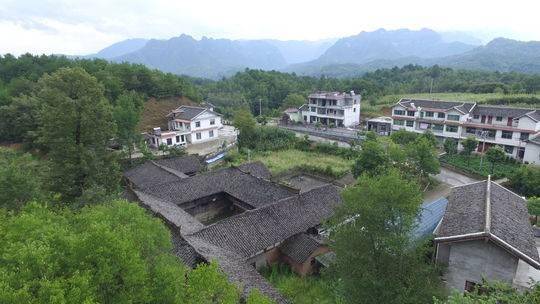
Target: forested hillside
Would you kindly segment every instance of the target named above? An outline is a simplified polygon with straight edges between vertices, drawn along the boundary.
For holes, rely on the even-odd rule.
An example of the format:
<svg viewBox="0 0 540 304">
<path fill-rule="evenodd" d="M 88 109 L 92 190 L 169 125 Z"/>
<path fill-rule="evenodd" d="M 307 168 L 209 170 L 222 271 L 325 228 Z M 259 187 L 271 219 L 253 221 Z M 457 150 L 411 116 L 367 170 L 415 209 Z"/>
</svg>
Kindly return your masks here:
<svg viewBox="0 0 540 304">
<path fill-rule="evenodd" d="M 27 54 L 17 58 L 10 55 L 0 56 L 0 142 L 5 141 L 19 142 L 26 140 L 31 141 L 37 126 L 38 117 L 43 105 L 35 95 L 41 88 L 39 81 L 44 75 L 53 73 L 62 68 L 81 68 L 96 79 L 103 91 L 104 96 L 110 105 L 115 105 L 117 99 L 123 94 L 133 91 L 145 99 L 149 97 L 161 98 L 168 97 L 184 96 L 194 101 L 202 100 L 197 89 L 189 79 L 171 74 L 167 74 L 156 70 L 151 70 L 142 65 L 126 64 L 115 64 L 102 60 L 72 60 L 65 57 L 49 56 L 35 56 Z"/>
</svg>

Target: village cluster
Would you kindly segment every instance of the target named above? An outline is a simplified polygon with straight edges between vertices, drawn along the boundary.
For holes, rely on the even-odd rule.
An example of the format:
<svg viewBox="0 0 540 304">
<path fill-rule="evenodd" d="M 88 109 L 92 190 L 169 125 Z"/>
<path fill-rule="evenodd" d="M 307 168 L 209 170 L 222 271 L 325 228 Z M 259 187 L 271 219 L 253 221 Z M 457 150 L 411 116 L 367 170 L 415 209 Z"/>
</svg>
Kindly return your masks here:
<svg viewBox="0 0 540 304">
<path fill-rule="evenodd" d="M 149 161 L 126 172 L 131 197 L 166 222 L 172 233 L 176 255 L 192 268 L 199 263 L 216 260 L 229 279 L 243 288 L 246 295 L 254 287 L 281 304 L 285 299 L 257 270 L 278 263 L 288 264 L 293 271 L 302 276 L 314 274 L 330 264 L 335 257 L 329 246 L 323 223 L 332 216 L 334 209 L 341 204 L 340 189 L 348 186 L 329 180 L 319 180 L 313 176 L 305 177 L 317 181 L 315 186 L 285 184 L 276 179 L 261 162 L 250 162 L 234 167 L 209 170 L 200 156 L 189 156 Z M 518 267 L 530 267 L 540 270 L 540 261 L 524 198 L 489 179 L 452 188 L 449 195 L 430 202 L 423 202 L 414 237 L 433 237 L 434 261 L 446 266 L 444 279 L 448 287 L 460 290 L 471 290 L 484 279 L 514 283 Z M 367 129 L 381 135 L 388 135 L 394 130 L 403 129 L 419 133 L 431 130 L 438 139 L 452 138 L 459 142 L 468 136 L 476 136 L 482 144 L 478 145 L 478 152 L 482 152 L 494 145 L 502 145 L 507 155 L 523 162 L 540 165 L 540 110 L 535 110 L 481 105 L 474 103 L 431 100 L 401 99 L 391 108 L 391 117 L 380 117 L 367 121 Z M 360 95 L 355 93 L 317 92 L 310 95 L 306 104 L 298 108 L 289 108 L 284 113 L 282 123 L 305 125 L 316 124 L 341 128 L 355 128 L 360 124 Z M 193 144 L 216 139 L 222 126 L 221 116 L 210 107 L 182 106 L 168 114 L 168 131 L 158 128 L 146 135 L 151 147 Z"/>
</svg>

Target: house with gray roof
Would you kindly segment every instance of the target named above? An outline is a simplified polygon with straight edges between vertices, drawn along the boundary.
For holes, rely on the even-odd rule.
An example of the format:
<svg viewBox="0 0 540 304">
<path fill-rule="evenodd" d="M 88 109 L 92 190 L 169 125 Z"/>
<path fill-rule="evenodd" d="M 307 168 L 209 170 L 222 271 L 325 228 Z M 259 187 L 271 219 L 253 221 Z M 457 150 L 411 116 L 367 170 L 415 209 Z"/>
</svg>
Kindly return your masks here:
<svg viewBox="0 0 540 304">
<path fill-rule="evenodd" d="M 316 257 L 330 251 L 317 233 L 319 226 L 332 215 L 334 210 L 341 202 L 338 188 L 333 185 L 327 184 L 301 193 L 296 189 L 271 181 L 268 169 L 260 162 L 250 163 L 239 166 L 203 172 L 197 164 L 198 158 L 185 158 L 151 161 L 127 171 L 124 175 L 130 189 L 140 204 L 164 221 L 171 230 L 174 252 L 185 264 L 193 267 L 198 263 L 216 260 L 225 274 L 243 290 L 243 294 L 247 295 L 251 289 L 256 288 L 279 303 L 288 302 L 256 271 L 261 267 L 279 262 L 288 263 L 293 270 L 304 276 L 317 270 Z"/>
<path fill-rule="evenodd" d="M 163 130 L 159 127 L 154 128 L 151 133 L 146 133 L 147 141 L 151 147 L 156 148 L 162 145 L 169 146 L 184 146 L 188 144 L 210 141 L 218 139 L 218 130 L 222 128 L 221 115 L 213 111 L 213 107 L 180 106 L 166 115 L 168 122 L 168 130 Z"/>
<path fill-rule="evenodd" d="M 529 218 L 525 199 L 489 179 L 489 180 L 474 183 L 453 188 L 448 200 L 446 211 L 435 232 L 436 261 L 447 266 L 444 278 L 448 286 L 461 291 L 466 290 L 471 290 L 484 279 L 512 283 L 516 275 L 516 271 L 520 260 L 528 264 L 535 269 L 540 269 L 540 261 L 531 224 Z"/>
<path fill-rule="evenodd" d="M 412 132 L 423 133 L 429 130 L 437 137 L 442 140 L 447 138 L 454 139 L 458 142 L 470 136 L 476 137 L 481 143 L 478 147 L 478 152 L 483 152 L 495 145 L 501 146 L 508 155 L 524 162 L 540 164 L 540 148 L 531 139 L 540 136 L 540 109 L 534 108 L 517 108 L 505 106 L 497 106 L 485 105 L 469 102 L 414 99 L 402 98 L 392 108 L 392 130 L 404 129 Z"/>
</svg>

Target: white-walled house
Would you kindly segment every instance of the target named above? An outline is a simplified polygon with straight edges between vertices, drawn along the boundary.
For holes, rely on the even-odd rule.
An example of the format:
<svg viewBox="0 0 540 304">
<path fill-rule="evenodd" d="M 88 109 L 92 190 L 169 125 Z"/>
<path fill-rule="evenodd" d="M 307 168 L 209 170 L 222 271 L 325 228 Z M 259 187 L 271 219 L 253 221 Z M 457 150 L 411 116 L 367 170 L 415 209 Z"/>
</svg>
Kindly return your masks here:
<svg viewBox="0 0 540 304">
<path fill-rule="evenodd" d="M 540 133 L 540 110 L 508 107 L 481 105 L 475 103 L 412 99 L 401 99 L 392 109 L 392 130 L 404 129 L 408 131 L 420 133 L 430 130 L 439 138 L 453 138 L 459 141 L 470 136 L 476 136 L 481 143 L 478 147 L 478 152 L 482 152 L 495 144 L 503 147 L 507 155 L 525 162 L 540 164 L 540 150 L 537 137 Z"/>
<path fill-rule="evenodd" d="M 313 93 L 308 96 L 308 103 L 304 105 L 299 109 L 301 112 L 301 120 L 305 123 L 316 123 L 318 122 L 324 125 L 332 125 L 340 127 L 349 127 L 359 125 L 360 121 L 360 111 L 361 95 L 351 91 L 350 93 L 330 92 L 319 92 Z"/>
<path fill-rule="evenodd" d="M 148 140 L 151 147 L 157 148 L 161 145 L 172 146 L 183 146 L 187 144 L 191 144 L 204 142 L 218 139 L 218 131 L 222 126 L 221 115 L 213 111 L 212 108 L 207 108 L 191 106 L 181 106 L 167 114 L 168 122 L 168 130 L 161 130 L 161 128 L 154 128 L 153 132 L 147 134 Z"/>
</svg>

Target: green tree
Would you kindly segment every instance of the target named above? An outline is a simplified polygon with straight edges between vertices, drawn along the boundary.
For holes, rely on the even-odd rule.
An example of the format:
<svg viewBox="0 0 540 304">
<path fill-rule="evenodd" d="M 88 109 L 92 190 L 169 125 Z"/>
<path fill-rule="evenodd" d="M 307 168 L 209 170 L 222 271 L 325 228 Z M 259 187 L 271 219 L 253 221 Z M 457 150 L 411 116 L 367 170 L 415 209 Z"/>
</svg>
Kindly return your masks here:
<svg viewBox="0 0 540 304">
<path fill-rule="evenodd" d="M 126 150 L 130 162 L 131 164 L 134 146 L 141 140 L 140 134 L 137 130 L 137 125 L 139 122 L 143 106 L 143 100 L 136 92 L 132 91 L 121 95 L 120 95 L 115 104 L 113 112 L 114 119 L 116 123 L 118 140 L 119 142 Z"/>
<path fill-rule="evenodd" d="M 32 97 L 26 96 L 21 96 L 19 97 L 13 98 L 12 102 L 8 105 L 0 106 L 0 141 L 7 141 L 32 143 L 34 132 L 38 126 L 38 115 L 40 107 L 39 101 Z"/>
<path fill-rule="evenodd" d="M 336 253 L 335 272 L 342 282 L 343 293 L 347 303 L 430 303 L 433 297 L 441 295 L 441 285 L 436 269 L 424 257 L 424 247 L 417 244 L 410 237 L 422 198 L 417 185 L 401 177 L 398 171 L 390 170 L 377 176 L 362 175 L 355 186 L 345 189 L 342 194 L 344 204 L 339 207 L 329 226 L 331 232 L 332 246 Z"/>
<path fill-rule="evenodd" d="M 494 147 L 489 148 L 486 153 L 486 156 L 487 160 L 491 163 L 491 167 L 490 171 L 492 175 L 493 174 L 495 165 L 496 163 L 503 162 L 506 158 L 505 152 L 502 148 L 498 146 L 494 146 Z"/>
<path fill-rule="evenodd" d="M 529 214 L 535 216 L 535 224 L 539 223 L 538 222 L 538 215 L 540 215 L 540 197 L 530 197 L 527 201 L 527 206 Z"/>
<path fill-rule="evenodd" d="M 43 104 L 40 116 L 39 140 L 47 148 L 50 165 L 50 171 L 49 181 L 51 190 L 60 194 L 62 202 L 70 202 L 83 196 L 84 192 L 91 189 L 90 193 L 100 193 L 104 195 L 109 195 L 117 191 L 119 186 L 119 169 L 113 154 L 107 151 L 109 140 L 115 136 L 115 126 L 110 105 L 104 97 L 102 88 L 98 83 L 96 79 L 80 68 L 63 68 L 52 74 L 43 76 L 39 82 L 37 97 Z"/>
<path fill-rule="evenodd" d="M 172 247 L 169 232 L 160 220 L 151 216 L 135 204 L 124 201 L 114 202 L 86 207 L 79 211 L 65 210 L 54 211 L 44 205 L 32 203 L 24 207 L 18 215 L 8 215 L 0 209 L 0 256 L 2 260 L 0 264 L 0 303 L 185 303 L 189 304 L 208 303 L 237 303 L 239 296 L 237 288 L 230 283 L 215 263 L 200 266 L 191 271 L 182 264 L 177 257 L 170 254 Z"/>
<path fill-rule="evenodd" d="M 432 146 L 436 148 L 438 144 L 438 143 L 437 139 L 432 131 L 428 130 L 427 130 L 418 137 L 423 138 L 425 138 Z"/>
<path fill-rule="evenodd" d="M 372 175 L 378 174 L 383 167 L 389 165 L 388 162 L 389 161 L 385 151 L 381 144 L 376 140 L 367 140 L 362 143 L 362 149 L 360 150 L 359 155 L 355 162 L 353 166 L 353 174 L 356 178 L 365 173 Z"/>
<path fill-rule="evenodd" d="M 41 173 L 44 169 L 30 154 L 20 154 L 12 150 L 0 147 L 0 207 L 12 210 L 18 210 L 26 203 L 32 200 L 37 199 L 42 195 L 41 188 Z"/>
<path fill-rule="evenodd" d="M 401 145 L 405 145 L 414 141 L 418 137 L 417 133 L 407 131 L 403 129 L 400 129 L 400 130 L 392 132 L 390 136 L 393 142 Z"/>
<path fill-rule="evenodd" d="M 452 155 L 457 153 L 457 141 L 454 139 L 450 138 L 446 138 L 443 144 L 443 147 L 445 151 L 448 155 Z"/>
<path fill-rule="evenodd" d="M 429 177 L 429 174 L 436 174 L 440 172 L 440 165 L 439 161 L 437 157 L 437 152 L 434 147 L 428 139 L 424 137 L 419 137 L 418 139 L 411 143 L 407 145 L 408 154 L 418 173 L 419 177 L 425 181 L 427 181 Z"/>
<path fill-rule="evenodd" d="M 517 192 L 522 195 L 528 197 L 540 197 L 540 168 L 533 165 L 526 165 L 528 166 L 523 166 L 510 175 L 509 180 L 510 187 Z"/>
<path fill-rule="evenodd" d="M 256 122 L 253 116 L 249 110 L 245 109 L 241 109 L 236 112 L 234 116 L 233 123 L 234 127 L 239 131 L 238 139 L 238 143 L 239 147 L 244 147 L 248 145 L 253 136 L 256 126 Z"/>
<path fill-rule="evenodd" d="M 471 136 L 469 136 L 464 140 L 461 143 L 463 147 L 463 152 L 468 158 L 467 162 L 468 166 L 470 162 L 470 157 L 472 152 L 475 151 L 478 145 L 478 141 L 475 137 Z"/>
<path fill-rule="evenodd" d="M 283 110 L 289 108 L 298 108 L 307 102 L 307 99 L 303 96 L 299 94 L 295 93 L 290 93 L 283 99 L 281 107 Z"/>
</svg>

